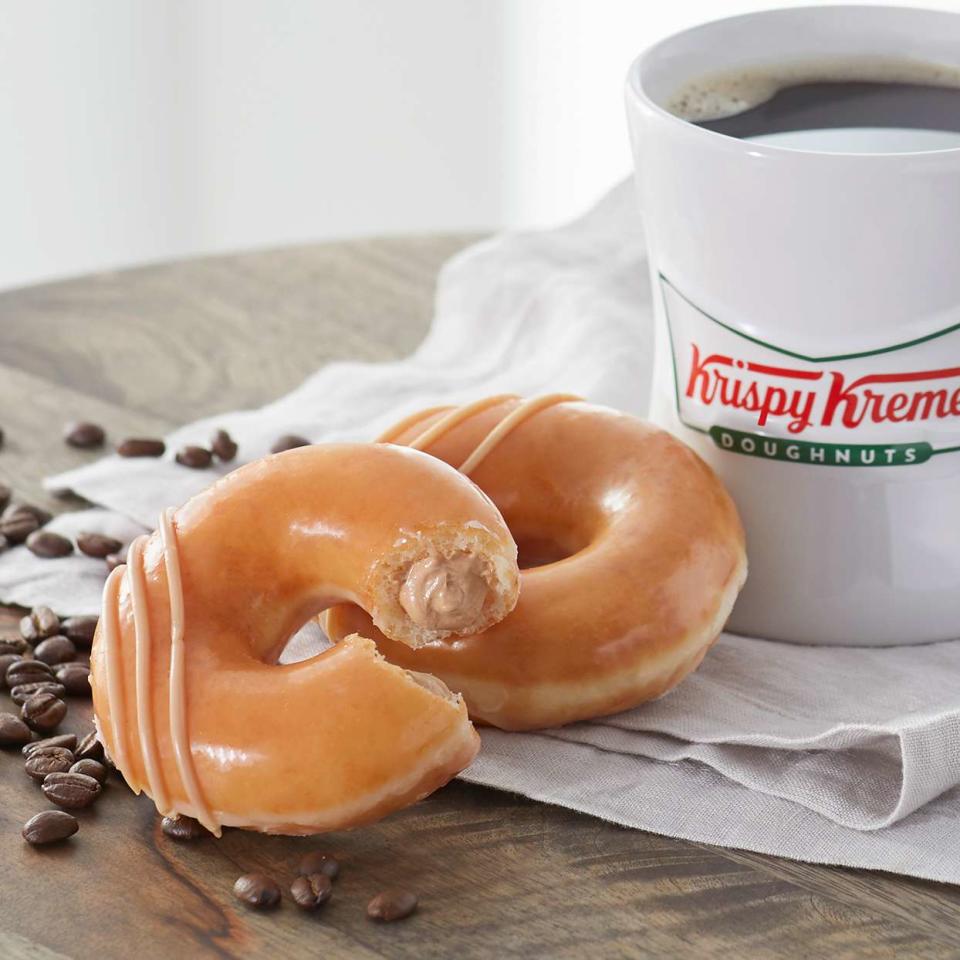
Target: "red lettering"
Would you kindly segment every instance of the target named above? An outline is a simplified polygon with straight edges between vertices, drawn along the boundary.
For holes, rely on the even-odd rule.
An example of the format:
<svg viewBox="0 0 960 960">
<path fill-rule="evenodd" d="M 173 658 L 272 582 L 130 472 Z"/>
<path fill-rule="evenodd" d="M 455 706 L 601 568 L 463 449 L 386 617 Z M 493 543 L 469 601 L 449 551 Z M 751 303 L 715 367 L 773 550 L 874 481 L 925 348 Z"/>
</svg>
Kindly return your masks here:
<svg viewBox="0 0 960 960">
<path fill-rule="evenodd" d="M 905 419 L 912 421 L 919 419 L 929 419 L 933 411 L 934 403 L 936 403 L 936 411 L 935 416 L 939 418 L 946 416 L 947 394 L 946 390 L 938 390 L 936 391 L 918 391 L 913 396 L 908 415 Z M 960 389 L 953 394 L 960 397 Z M 955 412 L 960 413 L 960 409 Z"/>
<path fill-rule="evenodd" d="M 705 369 L 714 357 L 709 357 L 701 363 L 700 358 L 700 351 L 695 343 L 691 343 L 692 355 L 690 373 L 685 393 L 687 397 L 693 397 L 698 384 L 700 388 L 700 399 L 705 405 L 712 403 L 716 387 L 716 383 L 711 378 L 712 371 Z"/>
<path fill-rule="evenodd" d="M 912 419 L 909 415 L 909 411 L 903 416 L 897 415 L 903 410 L 907 409 L 910 405 L 910 396 L 905 393 L 895 393 L 890 396 L 887 401 L 886 417 L 893 422 L 901 422 L 907 420 Z"/>
<path fill-rule="evenodd" d="M 850 429 L 859 426 L 864 413 L 857 416 L 858 397 L 855 391 L 856 387 L 844 389 L 845 379 L 842 373 L 831 372 L 831 383 L 821 420 L 823 426 L 832 426 L 834 418 L 839 410 L 842 424 Z"/>
<path fill-rule="evenodd" d="M 956 389 L 951 396 L 949 414 L 955 416 L 960 416 L 960 389 Z M 940 416 L 945 416 L 945 414 L 940 414 Z"/>
<path fill-rule="evenodd" d="M 837 371 L 805 371 L 740 361 L 721 354 L 702 355 L 697 345 L 691 342 L 691 362 L 684 395 L 708 406 L 714 403 L 756 414 L 758 426 L 765 426 L 772 420 L 786 419 L 788 432 L 798 435 L 816 422 L 827 428 L 836 424 L 854 430 L 865 422 L 876 424 L 960 417 L 960 387 L 950 391 L 946 388 L 884 392 L 898 386 L 943 378 L 960 377 L 960 368 L 892 374 L 870 374 L 848 382 L 844 373 Z M 819 380 L 826 372 L 830 377 L 818 418 L 817 411 L 820 395 L 813 389 L 801 389 L 792 387 L 799 380 Z"/>
</svg>

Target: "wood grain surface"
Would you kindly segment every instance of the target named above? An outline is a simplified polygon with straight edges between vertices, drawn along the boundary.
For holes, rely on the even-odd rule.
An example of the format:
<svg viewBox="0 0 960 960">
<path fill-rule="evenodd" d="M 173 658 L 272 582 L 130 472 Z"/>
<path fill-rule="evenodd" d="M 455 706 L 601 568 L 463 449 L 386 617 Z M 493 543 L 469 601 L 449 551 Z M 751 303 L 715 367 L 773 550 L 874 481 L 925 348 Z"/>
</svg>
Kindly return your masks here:
<svg viewBox="0 0 960 960">
<path fill-rule="evenodd" d="M 315 839 L 273 838 L 229 830 L 222 839 L 183 845 L 163 836 L 152 804 L 113 779 L 74 839 L 56 849 L 34 850 L 19 838 L 22 822 L 49 805 L 24 773 L 19 751 L 0 754 L 0 960 L 24 958 L 360 958 L 611 957 L 796 958 L 944 958 L 960 956 L 960 890 L 876 873 L 820 867 L 646 834 L 492 790 L 457 783 L 374 827 Z M 81 418 L 101 421 L 113 437 L 155 433 L 201 415 L 262 403 L 291 388 L 325 361 L 342 358 L 385 360 L 410 351 L 427 330 L 436 270 L 468 237 L 356 241 L 197 260 L 106 274 L 0 294 L 0 424 L 6 433 L 0 476 L 25 497 L 61 509 L 76 505 L 42 494 L 39 478 L 95 456 L 65 447 L 60 436 L 65 420 Z M 250 913 L 231 897 L 235 877 L 258 869 L 288 886 L 300 855 L 313 849 L 330 850 L 343 859 L 333 900 L 316 916 L 302 914 L 289 899 L 273 914 Z M 387 885 L 411 888 L 422 900 L 414 918 L 388 927 L 365 919 L 366 901 Z M 65 729 L 87 730 L 90 707 L 74 700 Z M 0 610 L 0 636 L 15 631 L 16 612 Z"/>
</svg>

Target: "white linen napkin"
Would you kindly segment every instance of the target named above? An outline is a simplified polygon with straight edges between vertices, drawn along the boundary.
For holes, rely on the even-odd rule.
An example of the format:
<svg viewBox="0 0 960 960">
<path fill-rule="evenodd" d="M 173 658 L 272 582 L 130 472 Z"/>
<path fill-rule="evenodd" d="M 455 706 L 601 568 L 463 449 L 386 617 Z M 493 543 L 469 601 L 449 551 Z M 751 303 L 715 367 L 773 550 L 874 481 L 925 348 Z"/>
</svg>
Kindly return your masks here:
<svg viewBox="0 0 960 960">
<path fill-rule="evenodd" d="M 609 719 L 529 735 L 483 730 L 483 751 L 464 778 L 658 833 L 812 861 L 880 869 L 960 884 L 960 643 L 881 649 L 803 647 L 724 635 L 696 673 L 663 699 Z M 435 322 L 425 342 L 408 360 L 387 364 L 333 363 L 289 395 L 260 410 L 221 415 L 176 430 L 167 446 L 206 442 L 215 426 L 228 428 L 240 445 L 240 461 L 261 456 L 280 433 L 299 432 L 314 440 L 369 439 L 404 414 L 430 404 L 510 390 L 526 394 L 563 390 L 640 414 L 645 407 L 650 375 L 651 313 L 644 247 L 630 187 L 622 184 L 583 218 L 558 230 L 496 237 L 458 255 L 444 269 L 439 280 Z M 112 529 L 126 537 L 141 525 L 152 525 L 160 509 L 200 491 L 216 475 L 163 461 L 125 461 L 113 457 L 50 479 L 51 488 L 70 488 L 108 509 L 54 520 L 53 530 Z M 82 558 L 60 561 L 38 560 L 19 548 L 0 557 L 0 599 L 28 604 L 46 602 L 65 613 L 91 612 L 97 607 L 103 564 Z M 317 649 L 315 638 L 301 642 L 300 656 Z"/>
</svg>

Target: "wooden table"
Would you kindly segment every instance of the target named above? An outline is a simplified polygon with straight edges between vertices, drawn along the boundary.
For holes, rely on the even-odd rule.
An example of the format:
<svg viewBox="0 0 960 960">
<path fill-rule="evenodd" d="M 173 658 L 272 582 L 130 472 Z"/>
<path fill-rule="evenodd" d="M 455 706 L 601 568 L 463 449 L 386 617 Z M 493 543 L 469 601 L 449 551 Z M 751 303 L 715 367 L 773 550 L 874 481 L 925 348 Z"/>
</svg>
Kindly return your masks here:
<svg viewBox="0 0 960 960">
<path fill-rule="evenodd" d="M 813 866 L 621 829 L 592 818 L 459 782 L 376 826 L 316 840 L 273 838 L 229 830 L 222 840 L 180 845 L 162 836 L 152 804 L 114 781 L 70 844 L 40 852 L 20 841 L 20 825 L 46 805 L 13 754 L 0 759 L 0 957 L 153 958 L 235 957 L 414 958 L 480 957 L 933 958 L 960 956 L 960 889 L 885 875 Z M 263 403 L 286 391 L 328 359 L 389 359 L 410 351 L 427 331 L 435 273 L 443 260 L 469 240 L 463 236 L 350 242 L 204 259 L 101 275 L 0 294 L 0 422 L 8 437 L 0 456 L 0 476 L 25 497 L 61 510 L 72 505 L 42 494 L 39 478 L 94 456 L 66 448 L 59 433 L 66 418 L 101 421 L 113 436 L 155 434 L 202 415 Z M 257 869 L 286 881 L 303 852 L 319 847 L 334 851 L 345 864 L 332 901 L 319 916 L 302 915 L 290 902 L 269 916 L 248 912 L 233 900 L 230 889 L 237 875 Z M 418 891 L 423 906 L 412 920 L 391 926 L 373 925 L 363 915 L 367 899 L 389 884 Z M 78 705 L 68 723 L 85 729 L 90 719 Z"/>
</svg>

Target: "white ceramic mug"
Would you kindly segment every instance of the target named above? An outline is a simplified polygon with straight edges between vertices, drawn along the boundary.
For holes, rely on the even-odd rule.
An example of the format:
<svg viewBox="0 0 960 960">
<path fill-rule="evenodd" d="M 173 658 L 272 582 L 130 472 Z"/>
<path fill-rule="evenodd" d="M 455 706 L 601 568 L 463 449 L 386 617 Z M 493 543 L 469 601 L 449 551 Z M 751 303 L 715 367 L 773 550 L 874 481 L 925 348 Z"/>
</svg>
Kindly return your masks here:
<svg viewBox="0 0 960 960">
<path fill-rule="evenodd" d="M 738 504 L 747 532 L 750 574 L 728 628 L 749 635 L 800 642 L 875 645 L 928 642 L 960 637 L 960 148 L 904 153 L 830 153 L 772 146 L 706 131 L 669 113 L 663 105 L 686 81 L 726 69 L 826 58 L 889 56 L 960 65 L 960 15 L 906 8 L 846 6 L 776 10 L 709 23 L 661 41 L 636 60 L 628 76 L 627 103 L 656 304 L 656 356 L 651 416 L 694 448 L 722 477 Z"/>
</svg>

